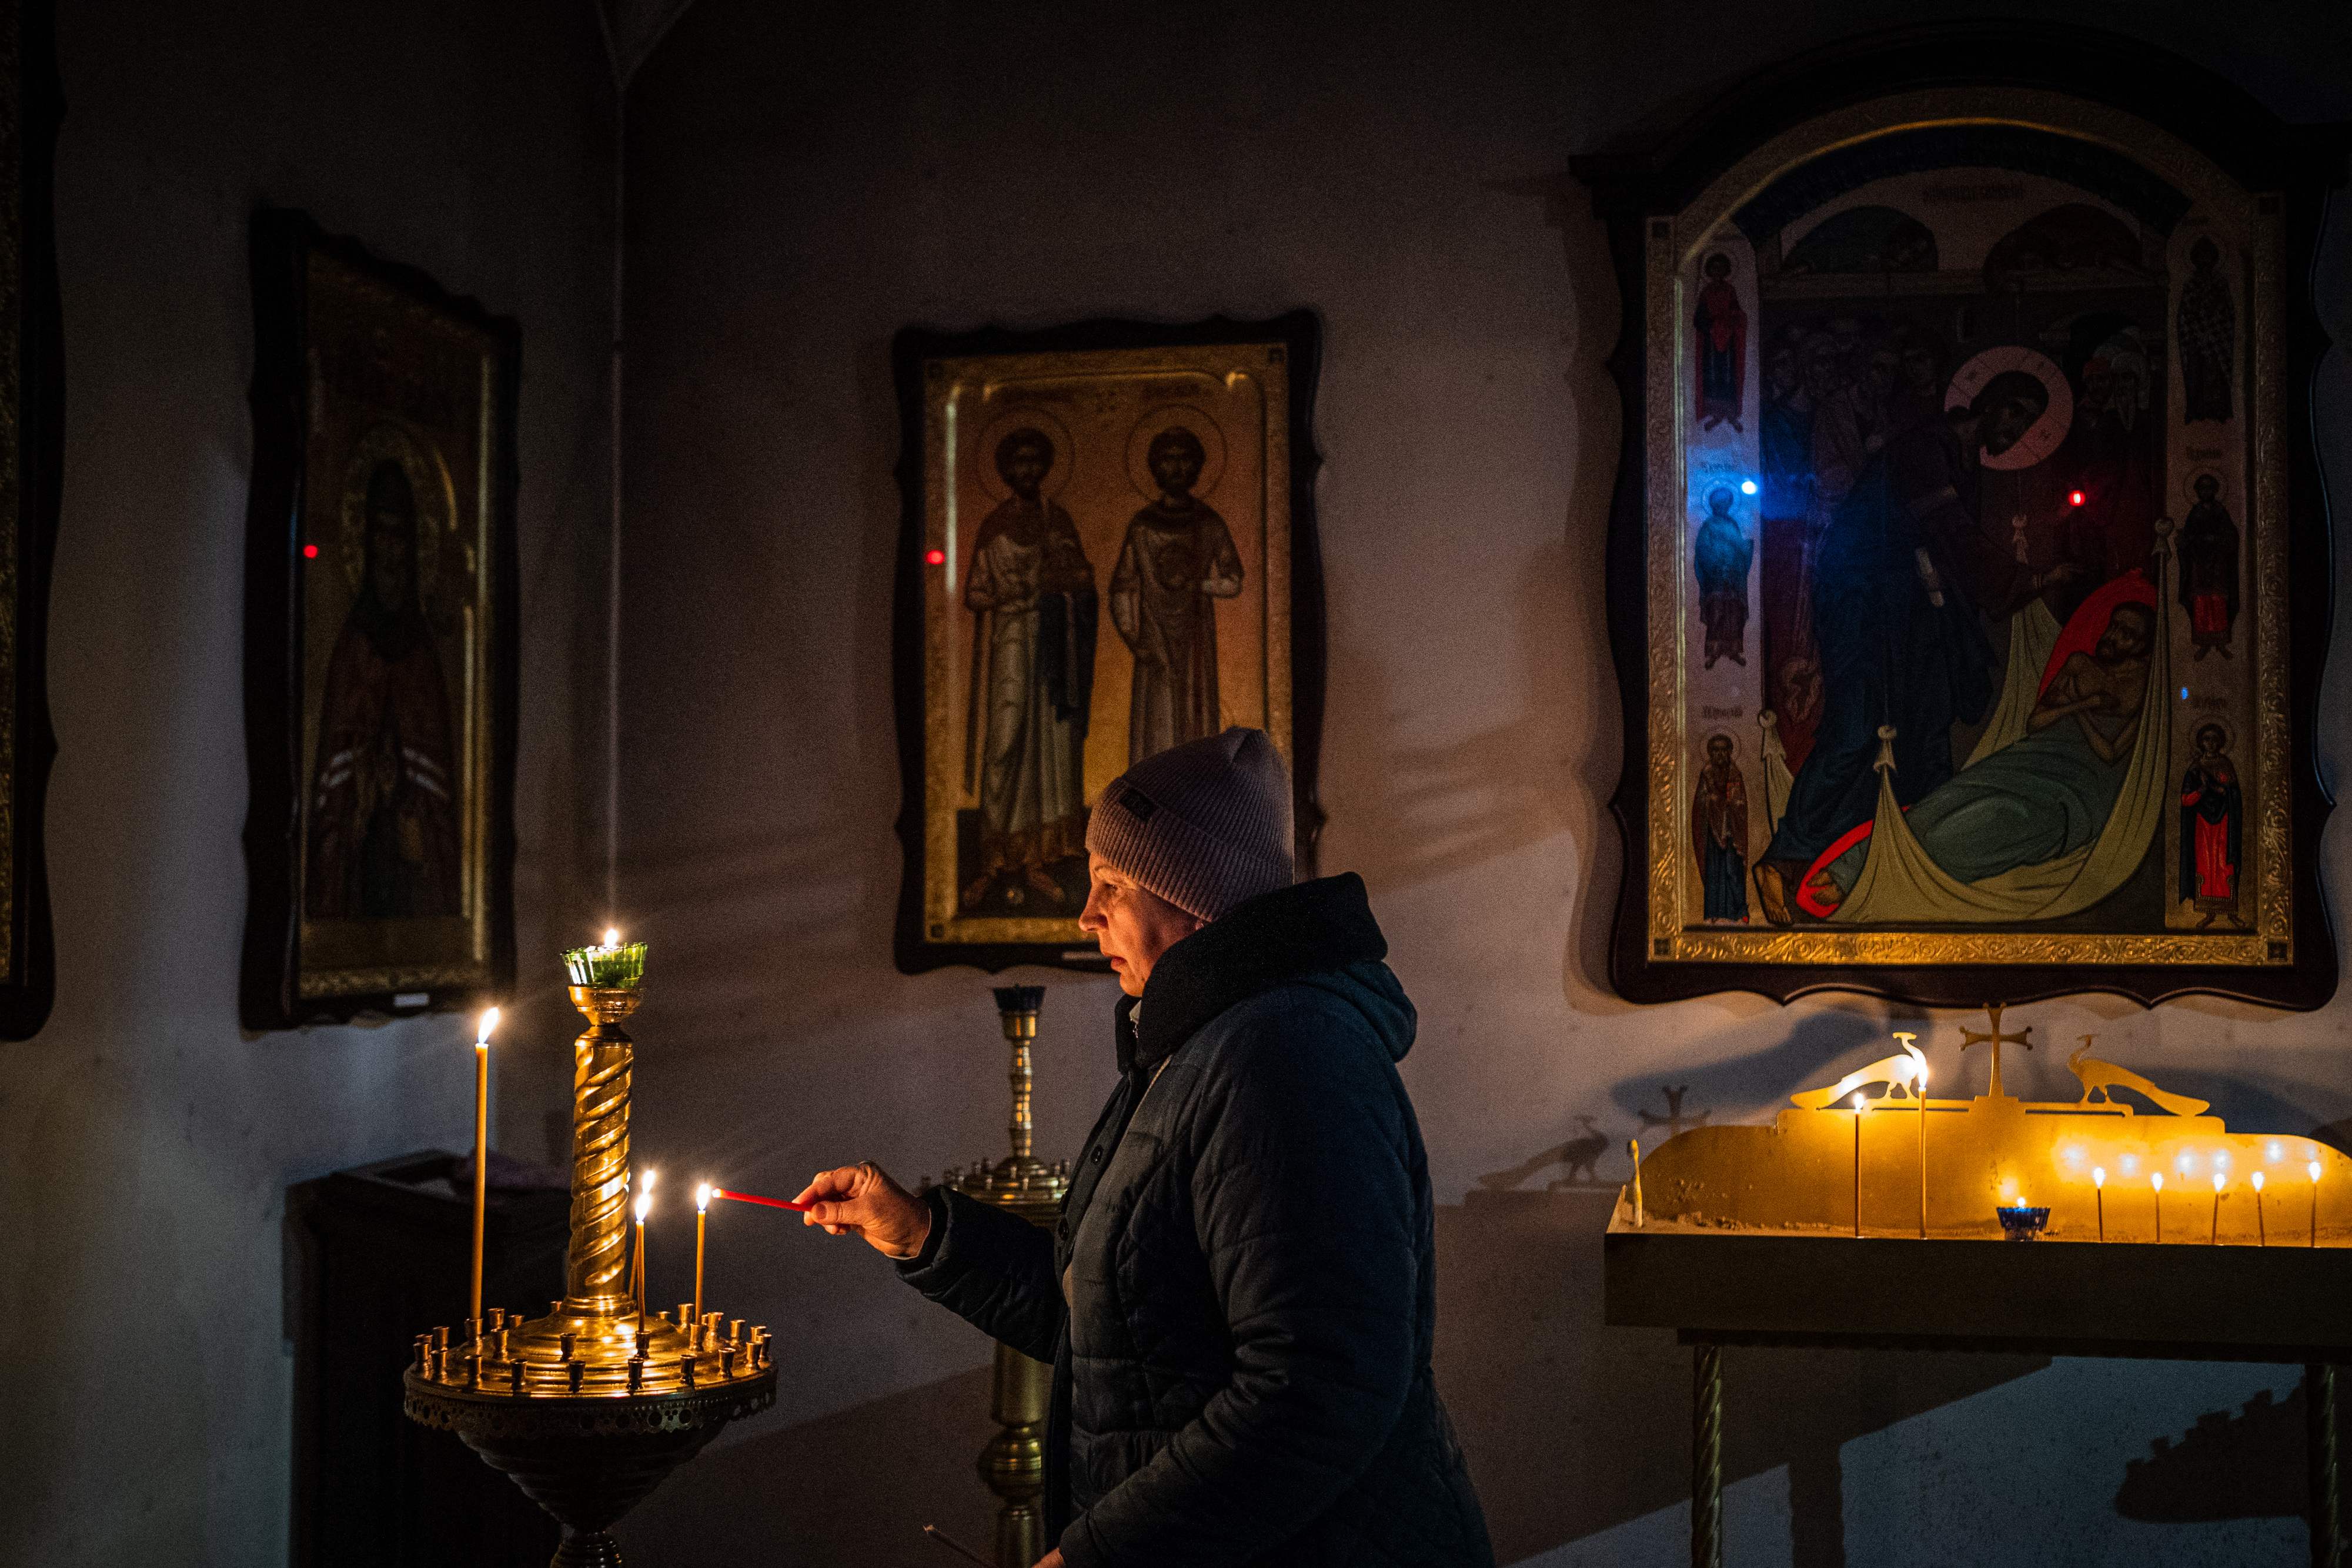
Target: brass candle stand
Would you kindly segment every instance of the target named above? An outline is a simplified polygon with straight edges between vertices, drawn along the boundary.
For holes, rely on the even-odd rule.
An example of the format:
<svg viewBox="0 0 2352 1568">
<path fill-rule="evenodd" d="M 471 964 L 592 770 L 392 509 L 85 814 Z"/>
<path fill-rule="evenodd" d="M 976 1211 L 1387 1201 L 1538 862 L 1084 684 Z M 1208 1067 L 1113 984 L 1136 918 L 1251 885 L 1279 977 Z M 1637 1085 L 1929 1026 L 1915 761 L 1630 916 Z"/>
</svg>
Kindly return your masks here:
<svg viewBox="0 0 2352 1568">
<path fill-rule="evenodd" d="M 490 1308 L 479 1322 L 418 1336 L 416 1358 L 404 1375 L 405 1414 L 418 1423 L 453 1431 L 558 1521 L 565 1532 L 552 1561 L 556 1568 L 609 1568 L 622 1560 L 607 1529 L 732 1420 L 772 1406 L 777 1383 L 767 1331 L 710 1312 L 695 1322 L 690 1305 L 648 1314 L 628 1271 L 629 1117 L 634 1046 L 620 1025 L 642 1001 L 637 987 L 572 986 L 571 999 L 592 1024 L 575 1041 L 571 1228 L 564 1297 L 536 1320 Z"/>
<path fill-rule="evenodd" d="M 999 1343 L 994 1352 L 992 1415 L 1001 1428 L 979 1456 L 977 1469 L 985 1485 L 999 1500 L 993 1557 L 998 1568 L 1030 1568 L 1045 1552 L 1042 1502 L 1045 1471 L 1044 1440 L 1051 1392 L 1052 1367 Z M 1045 1163 L 1034 1156 L 1033 1052 L 1044 987 L 1005 987 L 993 988 L 1005 1040 L 1011 1048 L 1012 1109 L 1008 1130 L 1011 1151 L 1006 1158 L 947 1169 L 941 1184 L 1047 1228 L 1055 1223 L 1068 1188 L 1068 1162 Z"/>
</svg>

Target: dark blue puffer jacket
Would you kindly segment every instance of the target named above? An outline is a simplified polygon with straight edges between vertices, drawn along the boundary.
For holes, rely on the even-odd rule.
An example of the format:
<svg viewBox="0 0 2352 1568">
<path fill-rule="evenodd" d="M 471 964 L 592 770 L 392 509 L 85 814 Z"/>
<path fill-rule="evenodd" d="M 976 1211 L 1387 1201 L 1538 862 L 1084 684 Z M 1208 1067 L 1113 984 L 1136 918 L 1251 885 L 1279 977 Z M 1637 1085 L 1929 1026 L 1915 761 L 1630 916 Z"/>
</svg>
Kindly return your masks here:
<svg viewBox="0 0 2352 1568">
<path fill-rule="evenodd" d="M 1122 1078 L 1089 1139 L 1056 1231 L 1049 1233 L 963 1196 L 937 1191 L 926 1249 L 899 1268 L 924 1294 L 1056 1371 L 1048 1455 L 1048 1521 L 1071 1568 L 1337 1568 L 1339 1564 L 1492 1568 L 1485 1521 L 1431 1372 L 1434 1312 L 1433 1198 L 1417 1122 L 1394 1065 L 1412 1043 L 1416 1015 L 1393 976 L 1360 879 L 1350 873 L 1252 899 L 1162 955 L 1139 1003 L 1121 1001 L 1116 1025 Z"/>
</svg>

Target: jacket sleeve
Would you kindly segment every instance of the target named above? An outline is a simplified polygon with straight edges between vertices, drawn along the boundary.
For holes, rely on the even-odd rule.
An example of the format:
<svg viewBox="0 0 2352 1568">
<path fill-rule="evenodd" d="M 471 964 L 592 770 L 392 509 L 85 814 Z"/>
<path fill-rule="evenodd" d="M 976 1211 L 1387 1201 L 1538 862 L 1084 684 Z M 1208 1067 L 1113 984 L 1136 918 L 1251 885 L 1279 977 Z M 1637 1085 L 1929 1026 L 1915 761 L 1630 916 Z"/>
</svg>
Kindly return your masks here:
<svg viewBox="0 0 2352 1568">
<path fill-rule="evenodd" d="M 897 1263 L 899 1275 L 929 1299 L 944 1306 L 986 1333 L 1038 1361 L 1053 1362 L 1066 1308 L 1054 1269 L 1054 1240 L 1050 1232 L 991 1205 L 944 1188 L 935 1188 L 929 1196 L 933 1224 L 924 1247 L 915 1258 Z"/>
<path fill-rule="evenodd" d="M 1070 1568 L 1206 1568 L 1245 1563 L 1278 1546 L 1327 1510 L 1384 1448 L 1412 1384 L 1419 1250 L 1402 1104 L 1384 1051 L 1347 1024 L 1310 1012 L 1257 1020 L 1219 1053 L 1200 1090 L 1192 1132 L 1192 1212 L 1232 1341 L 1232 1376 L 1151 1460 L 1072 1523 L 1059 1543 Z"/>
</svg>

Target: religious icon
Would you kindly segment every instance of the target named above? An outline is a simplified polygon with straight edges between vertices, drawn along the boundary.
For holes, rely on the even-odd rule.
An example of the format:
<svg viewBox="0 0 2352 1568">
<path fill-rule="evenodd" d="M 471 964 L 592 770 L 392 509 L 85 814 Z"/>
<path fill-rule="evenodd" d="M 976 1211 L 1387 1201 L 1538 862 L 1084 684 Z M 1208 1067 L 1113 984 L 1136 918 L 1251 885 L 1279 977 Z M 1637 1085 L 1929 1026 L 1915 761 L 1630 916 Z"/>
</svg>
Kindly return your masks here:
<svg viewBox="0 0 2352 1568">
<path fill-rule="evenodd" d="M 962 601 L 973 619 L 965 734 L 965 789 L 978 792 L 980 866 L 960 894 L 964 909 L 976 909 L 1001 877 L 1059 907 L 1084 902 L 1084 751 L 1091 702 L 1098 608 L 1095 576 L 1070 514 L 1044 493 L 1057 465 L 1057 445 L 1041 424 L 1059 423 L 1040 415 L 1015 421 L 992 444 L 992 465 L 1009 493 L 982 522 L 973 545 Z"/>
<path fill-rule="evenodd" d="M 1709 515 L 1700 526 L 1694 549 L 1694 563 L 1700 591 L 1700 616 L 1705 627 L 1704 665 L 1711 669 L 1721 657 L 1745 667 L 1746 627 L 1748 614 L 1748 589 L 1754 546 L 1730 514 L 1735 494 L 1729 486 L 1715 486 L 1706 495 Z"/>
<path fill-rule="evenodd" d="M 2240 904 L 2239 875 L 2242 860 L 2244 800 L 2235 766 L 2228 755 L 2229 731 L 2217 722 L 2199 726 L 2193 737 L 2197 751 L 2183 778 L 2180 799 L 2180 842 L 2179 879 L 2179 895 L 2199 912 L 2200 930 L 2224 916 L 2234 920 Z"/>
<path fill-rule="evenodd" d="M 1195 489 L 1214 490 L 1215 476 L 1203 482 L 1209 455 L 1201 432 L 1209 432 L 1222 452 L 1224 441 L 1214 422 L 1199 411 L 1180 407 L 1149 413 L 1129 441 L 1143 445 L 1145 468 L 1156 491 L 1129 523 L 1110 584 L 1112 618 L 1134 661 L 1129 704 L 1129 763 L 1223 730 L 1218 686 L 1216 602 L 1241 595 L 1246 577 L 1225 520 Z"/>
<path fill-rule="evenodd" d="M 956 962 L 998 969 L 1013 961 L 1099 967 L 1092 938 L 1076 925 L 1089 889 L 1084 836 L 1091 804 L 1133 761 L 1236 724 L 1266 729 L 1293 768 L 1303 864 L 1321 817 L 1314 803 L 1315 737 L 1298 716 L 1319 712 L 1319 689 L 1294 692 L 1294 667 L 1318 671 L 1307 418 L 1318 340 L 1304 312 L 1265 323 L 1205 322 L 1189 328 L 1099 323 L 1041 332 L 900 333 L 895 350 L 903 412 L 906 570 L 898 617 L 906 865 L 896 953 L 908 972 Z"/>
<path fill-rule="evenodd" d="M 1692 840 L 1704 889 L 1704 919 L 1743 924 L 1749 915 L 1746 891 L 1748 815 L 1745 779 L 1734 758 L 1734 745 L 1729 736 L 1718 733 L 1707 738 L 1707 758 L 1692 806 Z"/>
<path fill-rule="evenodd" d="M 1748 323 L 1736 287 L 1730 280 L 1731 262 L 1726 255 L 1708 256 L 1702 267 L 1706 282 L 1699 288 L 1696 316 L 1698 416 L 1702 428 L 1710 429 L 1727 421 L 1736 431 L 1741 427 Z"/>
<path fill-rule="evenodd" d="M 2231 633 L 2240 611 L 2240 533 L 2220 497 L 2221 479 L 2209 472 L 2197 475 L 2193 481 L 2195 499 L 2182 526 L 2179 543 L 2181 574 L 2180 604 L 2188 612 L 2195 660 L 2217 651 L 2225 658 L 2231 657 Z"/>
<path fill-rule="evenodd" d="M 1947 1006 L 2081 984 L 2152 1000 L 2184 988 L 2314 1005 L 2334 984 L 2311 844 L 2326 804 L 2311 775 L 2310 722 L 2329 577 L 2308 454 L 2308 389 L 2285 369 L 2308 246 L 2289 214 L 2316 210 L 2317 185 L 2247 181 L 2232 148 L 2271 145 L 2289 130 L 2172 123 L 2175 99 L 2090 103 L 2060 86 L 1977 85 L 1890 50 L 1885 83 L 1825 61 L 1797 70 L 1823 108 L 1738 152 L 1752 122 L 1729 107 L 1690 126 L 1653 160 L 1587 162 L 1643 350 L 1620 361 L 1631 462 L 1621 476 L 1605 594 L 1627 713 L 1634 717 L 1616 804 L 1628 841 L 1612 977 L 1645 1001 L 1738 988 L 1782 998 L 1832 985 Z M 2230 737 L 2231 818 L 2203 779 L 2205 724 Z M 1970 59 L 2012 59 L 2025 37 L 2012 28 Z M 1750 341 L 1761 370 L 1752 420 L 1742 384 Z M 2200 885 L 2229 890 L 2226 914 L 2196 903 Z"/>
<path fill-rule="evenodd" d="M 513 444 L 519 331 L 411 270 L 382 264 L 352 242 L 328 238 L 299 214 L 266 210 L 256 218 L 257 438 L 250 549 L 256 580 L 282 580 L 285 593 L 249 600 L 248 721 L 275 739 L 254 749 L 245 1016 L 249 1028 L 280 1028 L 360 1012 L 468 1008 L 510 981 L 515 610 Z"/>
<path fill-rule="evenodd" d="M 2189 248 L 2190 275 L 2182 282 L 2176 316 L 2176 334 L 2181 368 L 2184 422 L 2227 422 L 2233 416 L 2232 377 L 2236 348 L 2237 308 L 2232 288 L 2220 269 L 2221 249 L 2210 237 L 2200 237 Z"/>
</svg>

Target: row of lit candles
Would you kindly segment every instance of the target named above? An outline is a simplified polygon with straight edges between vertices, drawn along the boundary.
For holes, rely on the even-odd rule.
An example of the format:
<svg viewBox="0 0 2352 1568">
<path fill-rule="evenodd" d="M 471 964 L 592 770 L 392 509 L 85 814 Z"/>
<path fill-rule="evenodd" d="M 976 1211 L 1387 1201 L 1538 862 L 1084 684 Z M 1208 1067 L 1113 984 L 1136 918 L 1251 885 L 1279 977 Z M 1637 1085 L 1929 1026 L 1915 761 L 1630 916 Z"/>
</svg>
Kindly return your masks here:
<svg viewBox="0 0 2352 1568">
<path fill-rule="evenodd" d="M 2309 1246 L 2316 1247 L 2318 1191 L 2325 1166 L 2314 1158 L 2305 1166 L 2311 1183 Z M 2266 1174 L 2259 1169 L 2251 1174 L 2250 1185 L 2254 1192 L 2259 1247 L 2267 1245 L 2266 1224 L 2263 1204 Z M 2213 1196 L 2210 1242 L 2218 1244 L 2219 1206 L 2228 1188 L 2227 1173 L 2217 1169 L 2210 1177 Z M 2095 1191 L 2099 1240 L 2105 1240 L 2104 1195 L 2106 1175 L 2105 1167 L 2095 1166 L 2091 1173 Z M 2149 1176 L 2155 1208 L 2156 1241 L 2163 1240 L 2161 1199 L 2166 1181 L 2163 1172 L 2152 1172 Z"/>
</svg>

